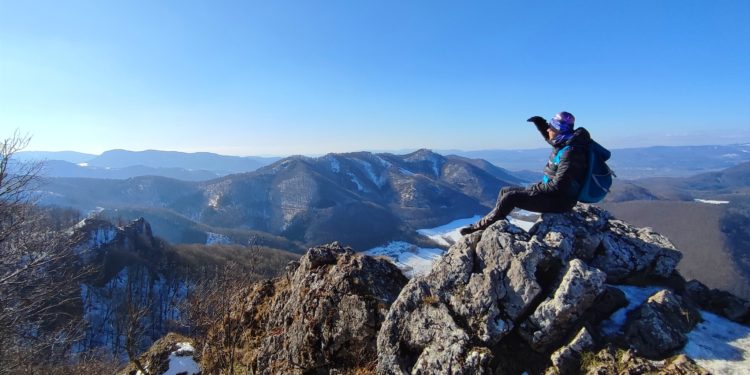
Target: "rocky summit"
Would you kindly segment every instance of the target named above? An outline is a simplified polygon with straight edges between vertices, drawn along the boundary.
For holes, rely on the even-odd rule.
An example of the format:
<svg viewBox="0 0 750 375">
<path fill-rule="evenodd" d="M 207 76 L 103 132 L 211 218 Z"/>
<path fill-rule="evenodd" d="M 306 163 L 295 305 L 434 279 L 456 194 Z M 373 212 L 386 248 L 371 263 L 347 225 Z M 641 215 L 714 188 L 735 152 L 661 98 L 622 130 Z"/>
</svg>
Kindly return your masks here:
<svg viewBox="0 0 750 375">
<path fill-rule="evenodd" d="M 449 250 L 428 275 L 411 280 L 391 307 L 378 336 L 378 372 L 385 374 L 420 373 L 539 373 L 552 366 L 559 371 L 572 367 L 562 358 L 575 356 L 568 352 L 580 353 L 606 341 L 623 341 L 624 337 L 605 338 L 597 329 L 597 325 L 623 304 L 622 297 L 609 284 L 635 282 L 674 283 L 675 267 L 682 256 L 667 239 L 647 229 L 639 229 L 610 217 L 608 213 L 593 206 L 579 205 L 572 212 L 564 214 L 545 214 L 529 233 L 503 220 L 483 231 L 467 236 Z M 643 338 L 644 345 L 633 349 L 644 349 L 645 344 L 659 346 L 654 337 Z"/>
<path fill-rule="evenodd" d="M 362 255 L 336 244 L 312 248 L 281 277 L 254 285 L 233 312 L 232 319 L 209 331 L 201 362 L 204 373 L 227 373 L 224 354 L 217 343 L 226 342 L 225 327 L 241 327 L 242 333 L 232 346 L 233 369 L 243 368 L 254 374 L 364 373 L 393 374 L 517 374 L 636 373 L 699 374 L 709 373 L 681 352 L 689 333 L 701 320 L 701 308 L 747 325 L 750 305 L 743 300 L 683 279 L 675 269 L 682 256 L 668 239 L 647 228 L 636 228 L 591 205 L 579 205 L 567 214 L 545 214 L 528 232 L 502 220 L 487 229 L 462 238 L 433 267 L 431 273 L 408 280 L 386 260 Z M 623 290 L 629 285 L 646 286 L 655 291 L 641 305 L 633 307 L 616 329 L 612 329 L 613 313 L 629 303 Z"/>
</svg>

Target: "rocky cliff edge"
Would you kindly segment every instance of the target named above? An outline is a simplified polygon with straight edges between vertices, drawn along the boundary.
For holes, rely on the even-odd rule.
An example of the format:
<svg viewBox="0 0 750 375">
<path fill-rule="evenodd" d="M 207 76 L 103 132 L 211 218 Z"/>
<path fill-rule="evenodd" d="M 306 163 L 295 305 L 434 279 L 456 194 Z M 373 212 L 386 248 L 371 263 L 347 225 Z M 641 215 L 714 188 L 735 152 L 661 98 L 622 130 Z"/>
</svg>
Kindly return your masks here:
<svg viewBox="0 0 750 375">
<path fill-rule="evenodd" d="M 227 326 L 242 326 L 242 336 L 235 346 L 238 365 L 256 374 L 358 373 L 401 374 L 502 374 L 648 372 L 702 374 L 707 372 L 683 355 L 676 356 L 687 341 L 687 335 L 701 320 L 700 308 L 747 325 L 750 320 L 750 304 L 727 293 L 709 289 L 696 281 L 685 282 L 675 269 L 682 256 L 669 240 L 648 228 L 635 228 L 592 205 L 579 205 L 566 214 L 546 214 L 527 232 L 503 220 L 485 230 L 464 237 L 438 260 L 429 274 L 408 280 L 389 261 L 362 255 L 336 244 L 313 248 L 298 262 L 291 263 L 282 277 L 253 285 L 240 307 L 236 305 L 232 320 L 210 331 L 201 365 L 205 373 L 223 373 L 222 353 L 212 343 L 223 339 L 222 330 Z M 613 313 L 628 304 L 623 285 L 651 286 L 655 291 L 613 328 Z"/>
</svg>

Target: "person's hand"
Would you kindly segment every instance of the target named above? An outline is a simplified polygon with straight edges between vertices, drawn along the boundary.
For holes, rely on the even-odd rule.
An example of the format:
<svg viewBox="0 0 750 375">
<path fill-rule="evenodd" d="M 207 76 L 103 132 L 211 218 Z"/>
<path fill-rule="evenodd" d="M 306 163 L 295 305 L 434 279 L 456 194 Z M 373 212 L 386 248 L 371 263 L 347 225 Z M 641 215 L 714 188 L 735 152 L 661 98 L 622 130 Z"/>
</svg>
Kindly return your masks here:
<svg viewBox="0 0 750 375">
<path fill-rule="evenodd" d="M 460 230 L 460 234 L 463 235 L 471 234 L 472 233 L 478 230 L 479 229 L 473 226 L 475 225 L 470 225 L 466 227 L 465 227 Z"/>
<path fill-rule="evenodd" d="M 538 126 L 547 126 L 547 120 L 540 116 L 534 116 L 528 119 L 527 118 L 527 122 L 531 122 Z"/>
</svg>

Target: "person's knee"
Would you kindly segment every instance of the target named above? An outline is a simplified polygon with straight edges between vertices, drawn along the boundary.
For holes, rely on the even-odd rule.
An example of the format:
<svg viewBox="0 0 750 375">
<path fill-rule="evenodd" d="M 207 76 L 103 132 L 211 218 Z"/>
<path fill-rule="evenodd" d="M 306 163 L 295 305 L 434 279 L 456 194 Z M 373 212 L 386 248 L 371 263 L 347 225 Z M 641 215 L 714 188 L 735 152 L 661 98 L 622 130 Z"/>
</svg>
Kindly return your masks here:
<svg viewBox="0 0 750 375">
<path fill-rule="evenodd" d="M 513 202 L 517 200 L 519 196 L 523 194 L 523 193 L 517 190 L 510 189 L 501 195 L 500 201 L 505 202 Z"/>
<path fill-rule="evenodd" d="M 502 197 L 502 196 L 513 192 L 518 190 L 518 188 L 513 186 L 505 186 L 501 188 L 498 198 Z"/>
</svg>

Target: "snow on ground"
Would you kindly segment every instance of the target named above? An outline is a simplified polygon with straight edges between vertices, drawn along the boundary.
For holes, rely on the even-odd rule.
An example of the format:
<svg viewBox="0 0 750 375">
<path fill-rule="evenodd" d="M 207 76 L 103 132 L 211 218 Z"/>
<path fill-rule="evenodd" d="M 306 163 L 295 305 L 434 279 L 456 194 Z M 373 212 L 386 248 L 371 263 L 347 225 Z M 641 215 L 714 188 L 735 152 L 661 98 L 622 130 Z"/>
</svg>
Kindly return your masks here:
<svg viewBox="0 0 750 375">
<path fill-rule="evenodd" d="M 528 233 L 533 226 L 537 221 L 540 216 L 539 214 L 523 210 L 515 210 L 509 217 L 508 219 L 512 224 L 521 228 Z"/>
<path fill-rule="evenodd" d="M 379 156 L 375 155 L 376 161 L 377 159 L 384 168 L 389 168 L 392 164 L 386 160 Z"/>
<path fill-rule="evenodd" d="M 336 173 L 340 172 L 340 163 L 338 159 L 337 160 L 335 156 L 330 156 L 330 167 L 332 171 L 332 172 Z"/>
<path fill-rule="evenodd" d="M 719 205 L 722 204 L 727 204 L 731 203 L 729 201 L 715 200 L 714 200 L 695 199 L 693 200 L 700 203 L 713 204 Z"/>
<path fill-rule="evenodd" d="M 416 175 L 412 172 L 408 170 L 403 168 L 399 168 L 400 173 L 407 176 L 413 176 Z"/>
<path fill-rule="evenodd" d="M 194 348 L 188 343 L 178 343 L 176 351 L 171 353 L 169 357 L 169 369 L 162 375 L 175 375 L 179 374 L 192 375 L 196 375 L 201 372 L 200 368 L 193 358 Z"/>
<path fill-rule="evenodd" d="M 364 188 L 362 184 L 356 176 L 350 172 L 346 174 L 350 177 L 350 178 L 352 182 L 356 184 L 359 191 L 364 191 Z"/>
<path fill-rule="evenodd" d="M 435 176 L 439 176 L 440 174 L 438 164 L 438 160 L 434 157 L 433 157 L 429 159 L 432 163 L 433 167 L 433 171 L 435 174 Z"/>
<path fill-rule="evenodd" d="M 384 176 L 378 176 L 370 162 L 359 159 L 354 159 L 354 161 L 361 165 L 364 170 L 367 174 L 370 180 L 376 185 L 381 188 L 385 185 L 385 180 Z"/>
<path fill-rule="evenodd" d="M 194 359 L 193 355 L 195 351 L 193 347 L 190 343 L 185 342 L 181 343 L 176 343 L 178 349 L 169 354 L 169 365 L 168 370 L 160 375 L 197 375 L 201 373 L 200 367 Z M 135 375 L 142 375 L 141 371 L 137 371 Z"/>
<path fill-rule="evenodd" d="M 394 241 L 385 245 L 368 250 L 366 254 L 374 256 L 385 256 L 391 259 L 396 266 L 400 268 L 407 277 L 412 277 L 428 273 L 431 269 L 433 263 L 441 257 L 444 251 L 438 248 L 422 248 L 406 242 Z M 476 222 L 482 217 L 477 215 L 472 217 L 456 220 L 444 225 L 434 228 L 416 230 L 419 234 L 423 235 L 444 246 L 451 246 L 461 239 L 460 229 Z M 528 231 L 534 223 L 529 221 L 510 217 L 510 222 Z M 524 219 L 532 217 L 536 214 L 527 215 L 520 211 L 518 216 Z"/>
<path fill-rule="evenodd" d="M 386 256 L 409 278 L 429 273 L 434 262 L 440 258 L 444 252 L 440 249 L 434 248 L 421 248 L 409 243 L 401 241 L 393 241 L 383 246 L 370 249 L 364 253 L 371 256 Z"/>
<path fill-rule="evenodd" d="M 685 354 L 693 359 L 700 365 L 715 374 L 746 374 L 750 372 L 750 327 L 738 324 L 706 311 L 700 311 L 704 321 L 698 324 L 695 329 L 688 334 L 688 342 L 683 350 Z"/>
<path fill-rule="evenodd" d="M 447 224 L 434 228 L 417 230 L 418 233 L 427 237 L 428 237 L 440 245 L 450 246 L 456 242 L 461 238 L 460 229 L 476 222 L 482 217 L 477 215 L 472 217 L 463 219 L 456 220 Z"/>
<path fill-rule="evenodd" d="M 750 328 L 728 320 L 724 318 L 706 311 L 700 311 L 703 321 L 687 334 L 688 341 L 683 350 L 684 354 L 695 360 L 699 365 L 716 374 L 747 374 L 750 367 Z M 617 311 L 607 320 L 602 323 L 602 331 L 608 336 L 621 330 L 625 324 L 627 313 L 637 308 L 651 296 L 663 288 L 655 287 L 647 287 L 625 286 L 616 286 L 625 293 L 628 300 L 628 305 Z"/>
<path fill-rule="evenodd" d="M 641 287 L 620 285 L 616 287 L 624 292 L 628 301 L 628 305 L 618 310 L 610 316 L 610 318 L 601 323 L 601 329 L 605 335 L 611 335 L 616 333 L 622 329 L 626 321 L 627 313 L 637 308 L 651 296 L 663 288 L 655 287 Z"/>
<path fill-rule="evenodd" d="M 232 242 L 230 238 L 225 235 L 220 234 L 211 232 L 207 232 L 206 235 L 207 233 L 206 245 L 219 244 L 231 244 Z"/>
</svg>

